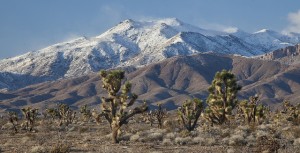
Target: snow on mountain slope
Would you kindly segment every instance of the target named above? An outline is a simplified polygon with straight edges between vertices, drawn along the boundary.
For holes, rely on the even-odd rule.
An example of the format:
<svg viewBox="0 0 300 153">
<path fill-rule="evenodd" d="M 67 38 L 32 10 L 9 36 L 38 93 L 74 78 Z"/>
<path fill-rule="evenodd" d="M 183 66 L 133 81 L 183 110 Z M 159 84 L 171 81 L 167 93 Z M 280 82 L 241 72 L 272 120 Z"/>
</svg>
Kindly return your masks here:
<svg viewBox="0 0 300 153">
<path fill-rule="evenodd" d="M 30 84 L 67 77 L 73 77 L 99 71 L 101 69 L 113 68 L 123 66 L 141 66 L 160 61 L 167 58 L 178 55 L 188 55 L 196 53 L 210 52 L 214 52 L 226 54 L 237 54 L 247 56 L 259 55 L 285 46 L 294 44 L 299 42 L 299 34 L 288 35 L 284 35 L 268 30 L 264 30 L 251 34 L 238 30 L 234 33 L 227 33 L 202 29 L 185 23 L 175 18 L 170 18 L 161 20 L 147 21 L 140 21 L 126 20 L 98 36 L 89 38 L 83 37 L 70 41 L 56 44 L 43 49 L 31 52 L 16 57 L 0 60 L 0 88 L 16 88 L 25 86 Z M 16 78 L 22 80 L 28 83 L 20 83 L 21 85 L 16 84 L 12 85 Z M 7 82 L 6 78 L 12 80 Z"/>
<path fill-rule="evenodd" d="M 270 30 L 266 29 L 262 29 L 262 30 L 256 32 L 244 38 L 245 42 L 255 45 L 255 46 L 257 49 L 266 53 L 270 51 L 285 47 L 290 46 L 298 42 L 295 42 L 293 38 L 286 36 L 288 35 L 283 35 L 277 32 Z"/>
</svg>

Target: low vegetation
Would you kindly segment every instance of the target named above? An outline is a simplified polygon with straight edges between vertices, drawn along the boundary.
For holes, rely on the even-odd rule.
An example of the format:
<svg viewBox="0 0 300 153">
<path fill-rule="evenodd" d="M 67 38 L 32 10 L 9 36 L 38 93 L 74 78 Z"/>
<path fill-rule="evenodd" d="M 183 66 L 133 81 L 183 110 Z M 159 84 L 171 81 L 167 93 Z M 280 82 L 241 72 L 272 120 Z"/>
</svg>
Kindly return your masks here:
<svg viewBox="0 0 300 153">
<path fill-rule="evenodd" d="M 209 90 L 209 95 L 206 101 L 207 107 L 202 100 L 196 98 L 188 99 L 178 108 L 177 112 L 167 112 L 160 103 L 157 108 L 149 111 L 147 103 L 135 104 L 138 96 L 131 92 L 131 84 L 125 81 L 125 71 L 115 70 L 112 71 L 101 71 L 100 75 L 103 83 L 103 88 L 108 92 L 107 97 L 103 97 L 99 112 L 94 108 L 90 108 L 86 105 L 82 106 L 78 113 L 66 104 L 58 103 L 55 108 L 49 108 L 40 115 L 38 109 L 29 107 L 21 109 L 22 116 L 16 112 L 11 111 L 5 116 L 0 118 L 1 130 L 0 150 L 4 152 L 105 152 L 172 152 L 176 151 L 183 152 L 197 152 L 201 150 L 205 152 L 298 152 L 300 143 L 300 104 L 293 105 L 286 101 L 282 102 L 282 110 L 271 111 L 268 106 L 261 104 L 257 95 L 251 97 L 247 100 L 238 100 L 236 96 L 241 87 L 237 85 L 236 80 L 233 74 L 224 70 L 217 73 Z"/>
</svg>

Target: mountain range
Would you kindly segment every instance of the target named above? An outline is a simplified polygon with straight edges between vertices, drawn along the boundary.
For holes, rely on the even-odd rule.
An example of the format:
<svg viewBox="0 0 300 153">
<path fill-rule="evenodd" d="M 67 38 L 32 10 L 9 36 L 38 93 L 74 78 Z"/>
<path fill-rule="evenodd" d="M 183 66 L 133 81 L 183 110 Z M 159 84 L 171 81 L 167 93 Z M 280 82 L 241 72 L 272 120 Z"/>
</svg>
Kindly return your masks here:
<svg viewBox="0 0 300 153">
<path fill-rule="evenodd" d="M 238 80 L 238 84 L 244 87 L 239 94 L 239 99 L 245 99 L 256 94 L 260 95 L 260 101 L 276 108 L 284 99 L 296 103 L 300 96 L 300 44 L 300 34 L 283 34 L 270 30 L 264 29 L 253 33 L 249 33 L 239 30 L 229 33 L 211 30 L 207 30 L 193 26 L 173 18 L 150 21 L 140 21 L 126 20 L 98 36 L 89 38 L 83 37 L 73 40 L 56 44 L 45 48 L 14 57 L 0 60 L 0 113 L 6 110 L 18 109 L 25 106 L 33 106 L 43 109 L 53 105 L 58 102 L 67 103 L 75 108 L 85 104 L 94 105 L 100 103 L 100 97 L 105 94 L 101 86 L 101 82 L 98 72 L 102 69 L 124 69 L 128 80 L 133 83 L 133 92 L 139 95 L 138 101 L 147 100 L 152 108 L 157 103 L 164 103 L 169 110 L 175 109 L 187 98 L 197 97 L 204 100 L 208 93 L 207 89 L 217 71 L 224 69 L 229 70 L 235 74 Z"/>
<path fill-rule="evenodd" d="M 34 51 L 15 57 L 0 60 L 0 89 L 5 90 L 15 90 L 30 85 L 47 81 L 51 81 L 66 78 L 76 77 L 88 74 L 93 72 L 97 72 L 102 69 L 107 69 L 128 66 L 139 67 L 158 62 L 171 57 L 181 55 L 188 55 L 200 53 L 212 52 L 220 54 L 225 54 L 238 55 L 250 57 L 264 54 L 277 49 L 294 45 L 300 42 L 300 34 L 294 34 L 285 35 L 271 30 L 264 29 L 253 33 L 249 33 L 239 30 L 229 33 L 211 30 L 206 30 L 183 22 L 174 18 L 168 18 L 151 21 L 142 21 L 126 20 L 120 23 L 98 36 L 89 38 L 83 37 L 73 40 L 56 44 L 39 50 Z"/>
<path fill-rule="evenodd" d="M 208 94 L 207 90 L 216 72 L 225 69 L 229 70 L 235 74 L 238 80 L 238 84 L 242 86 L 242 90 L 239 93 L 239 99 L 246 99 L 256 94 L 260 97 L 260 102 L 267 104 L 275 110 L 283 100 L 289 100 L 293 103 L 297 103 L 300 96 L 300 65 L 289 65 L 283 64 L 277 61 L 272 61 L 228 55 L 208 54 L 200 54 L 184 56 L 177 56 L 139 68 L 129 67 L 124 68 L 128 80 L 133 84 L 132 91 L 138 95 L 138 102 L 146 100 L 153 109 L 157 103 L 163 103 L 165 107 L 172 111 L 188 98 L 196 97 L 205 100 Z M 106 95 L 106 92 L 102 89 L 101 80 L 99 74 L 91 74 L 82 76 L 58 80 L 59 81 L 46 82 L 29 86 L 13 91 L 0 93 L 0 113 L 8 109 L 11 110 L 18 109 L 26 106 L 30 106 L 42 109 L 53 106 L 59 102 L 66 103 L 75 108 L 77 108 L 85 104 L 92 106 L 99 104 L 101 96 Z M 98 109 L 101 107 L 93 107 Z"/>
</svg>

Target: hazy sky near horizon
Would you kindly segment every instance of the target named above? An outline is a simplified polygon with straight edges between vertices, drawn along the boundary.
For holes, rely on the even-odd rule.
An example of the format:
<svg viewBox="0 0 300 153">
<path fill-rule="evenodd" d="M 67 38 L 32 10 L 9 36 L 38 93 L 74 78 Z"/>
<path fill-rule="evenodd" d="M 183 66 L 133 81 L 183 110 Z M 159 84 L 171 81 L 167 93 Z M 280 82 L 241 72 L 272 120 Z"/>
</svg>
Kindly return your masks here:
<svg viewBox="0 0 300 153">
<path fill-rule="evenodd" d="M 73 39 L 82 36 L 95 36 L 100 34 L 113 26 L 126 19 L 141 20 L 146 20 L 162 18 L 177 18 L 182 21 L 205 29 L 225 30 L 238 28 L 251 33 L 266 28 L 281 32 L 296 32 L 300 33 L 300 1 L 268 0 L 169 0 L 74 0 L 51 0 L 47 1 L 43 0 L 0 0 L 0 59 L 14 56 L 45 47 L 56 43 Z"/>
</svg>

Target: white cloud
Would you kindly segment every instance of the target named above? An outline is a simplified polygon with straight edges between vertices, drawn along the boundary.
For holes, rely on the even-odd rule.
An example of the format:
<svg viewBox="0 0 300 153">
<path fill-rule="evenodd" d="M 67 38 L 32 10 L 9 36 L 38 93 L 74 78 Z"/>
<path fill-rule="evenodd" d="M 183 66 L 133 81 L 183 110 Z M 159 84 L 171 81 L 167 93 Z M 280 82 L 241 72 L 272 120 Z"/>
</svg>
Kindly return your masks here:
<svg viewBox="0 0 300 153">
<path fill-rule="evenodd" d="M 238 28 L 237 27 L 225 25 L 216 23 L 212 23 L 202 20 L 198 21 L 195 22 L 197 22 L 196 25 L 199 25 L 200 28 L 202 28 L 210 30 L 220 31 L 228 33 L 233 33 L 238 31 Z"/>
<path fill-rule="evenodd" d="M 288 18 L 287 18 L 289 22 L 289 24 L 283 31 L 284 33 L 288 33 L 293 32 L 300 33 L 300 10 L 297 11 L 299 12 L 293 12 L 288 14 Z"/>
<path fill-rule="evenodd" d="M 66 42 L 69 41 L 82 37 L 81 35 L 73 33 L 70 33 L 64 36 L 63 37 L 62 42 Z"/>
<path fill-rule="evenodd" d="M 234 33 L 238 31 L 238 28 L 236 27 L 228 27 L 222 30 L 225 32 L 228 33 Z"/>
</svg>

